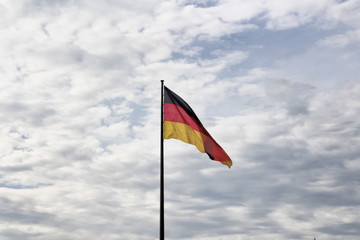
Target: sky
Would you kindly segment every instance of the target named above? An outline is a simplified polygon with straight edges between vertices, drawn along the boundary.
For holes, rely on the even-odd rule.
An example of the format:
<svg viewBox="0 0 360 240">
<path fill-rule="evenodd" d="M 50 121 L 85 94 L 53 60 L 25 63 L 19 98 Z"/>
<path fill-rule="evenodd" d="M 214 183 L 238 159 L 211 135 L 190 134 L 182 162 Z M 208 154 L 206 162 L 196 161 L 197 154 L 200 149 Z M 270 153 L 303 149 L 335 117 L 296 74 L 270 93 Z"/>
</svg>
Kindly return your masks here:
<svg viewBox="0 0 360 240">
<path fill-rule="evenodd" d="M 233 160 L 231 170 L 201 153 L 193 146 L 174 139 L 165 141 L 165 239 L 234 240 L 337 239 L 360 239 L 360 225 L 360 0 L 150 0 L 18 0 L 14 1 L 0 0 L 0 240 L 153 240 L 159 237 L 160 81 L 164 79 L 165 85 L 180 96 L 191 106 L 206 128 Z"/>
</svg>

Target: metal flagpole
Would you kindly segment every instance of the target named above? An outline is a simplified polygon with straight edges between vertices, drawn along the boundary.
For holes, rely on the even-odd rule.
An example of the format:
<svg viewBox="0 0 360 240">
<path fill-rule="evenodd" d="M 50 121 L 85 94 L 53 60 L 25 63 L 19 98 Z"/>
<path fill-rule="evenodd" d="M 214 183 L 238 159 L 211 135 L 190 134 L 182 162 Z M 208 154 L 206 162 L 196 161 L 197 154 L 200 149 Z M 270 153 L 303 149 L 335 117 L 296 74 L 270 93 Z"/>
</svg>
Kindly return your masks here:
<svg viewBox="0 0 360 240">
<path fill-rule="evenodd" d="M 160 154 L 160 231 L 159 236 L 160 234 L 160 240 L 164 240 L 165 239 L 164 234 L 165 233 L 164 228 L 164 80 L 161 80 L 161 133 Z"/>
</svg>

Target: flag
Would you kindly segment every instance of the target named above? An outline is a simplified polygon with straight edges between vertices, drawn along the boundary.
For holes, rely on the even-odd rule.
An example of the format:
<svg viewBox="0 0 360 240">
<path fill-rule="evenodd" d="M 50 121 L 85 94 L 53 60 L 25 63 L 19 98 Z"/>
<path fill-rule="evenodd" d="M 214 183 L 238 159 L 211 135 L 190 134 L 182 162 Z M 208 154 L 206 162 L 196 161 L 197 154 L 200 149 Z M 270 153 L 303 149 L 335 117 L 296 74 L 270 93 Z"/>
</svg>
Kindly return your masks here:
<svg viewBox="0 0 360 240">
<path fill-rule="evenodd" d="M 190 144 L 195 145 L 200 152 L 205 153 L 213 160 L 218 161 L 223 164 L 228 166 L 230 168 L 232 165 L 232 161 L 226 153 L 216 141 L 211 136 L 204 127 L 194 112 L 186 102 L 164 85 L 164 139 L 177 139 Z"/>
</svg>

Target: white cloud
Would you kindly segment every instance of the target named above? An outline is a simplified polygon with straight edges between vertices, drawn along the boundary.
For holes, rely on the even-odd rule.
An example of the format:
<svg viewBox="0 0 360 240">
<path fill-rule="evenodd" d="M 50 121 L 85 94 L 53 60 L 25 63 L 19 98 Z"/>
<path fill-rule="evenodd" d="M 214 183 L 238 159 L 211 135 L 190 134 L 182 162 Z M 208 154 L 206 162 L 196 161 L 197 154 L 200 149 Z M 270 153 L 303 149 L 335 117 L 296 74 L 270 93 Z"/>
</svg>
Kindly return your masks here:
<svg viewBox="0 0 360 240">
<path fill-rule="evenodd" d="M 360 18 L 357 13 L 360 9 L 360 5 L 359 1 L 350 0 L 348 1 L 344 1 L 339 4 L 333 5 L 327 9 L 325 17 L 329 20 L 324 22 L 332 27 L 338 25 L 342 25 L 344 26 L 341 32 L 325 38 L 319 41 L 319 46 L 332 47 L 345 47 L 353 43 L 358 44 L 360 39 L 359 34 L 360 24 L 359 26 Z"/>
<path fill-rule="evenodd" d="M 309 1 L 311 0 L 301 1 L 292 1 L 274 0 L 266 1 L 266 8 L 268 11 L 266 14 L 269 20 L 268 21 L 266 27 L 270 29 L 281 30 L 290 28 L 294 28 L 317 20 L 324 12 L 327 8 L 333 4 L 333 0 Z"/>
<path fill-rule="evenodd" d="M 360 39 L 360 30 L 355 30 L 353 31 L 349 31 L 344 34 L 339 34 L 328 37 L 324 39 L 320 40 L 319 44 L 320 46 L 331 47 L 345 47 L 352 43 L 359 43 Z"/>
<path fill-rule="evenodd" d="M 330 20 L 334 21 L 339 24 L 343 23 L 352 27 L 358 28 L 359 26 L 359 15 L 355 13 L 357 13 L 359 9 L 360 5 L 359 1 L 355 0 L 349 0 L 345 1 L 340 1 L 339 4 L 334 4 L 329 8 L 327 10 L 327 15 L 330 19 Z"/>
</svg>

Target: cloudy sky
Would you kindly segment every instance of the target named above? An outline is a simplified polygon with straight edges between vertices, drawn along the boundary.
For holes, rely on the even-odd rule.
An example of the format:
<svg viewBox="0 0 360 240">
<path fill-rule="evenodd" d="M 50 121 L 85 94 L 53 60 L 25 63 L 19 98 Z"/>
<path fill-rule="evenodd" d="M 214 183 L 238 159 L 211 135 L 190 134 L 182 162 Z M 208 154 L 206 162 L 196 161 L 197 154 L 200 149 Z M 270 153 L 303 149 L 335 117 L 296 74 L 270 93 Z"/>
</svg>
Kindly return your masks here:
<svg viewBox="0 0 360 240">
<path fill-rule="evenodd" d="M 124 240 L 150 240 L 158 238 L 159 224 L 160 80 L 189 103 L 208 130 L 233 160 L 233 167 L 229 169 L 197 151 L 195 147 L 176 140 L 165 140 L 165 218 L 167 239 L 233 240 L 316 239 L 360 239 L 360 0 L 133 0 L 0 0 L 0 240 Z"/>
</svg>

